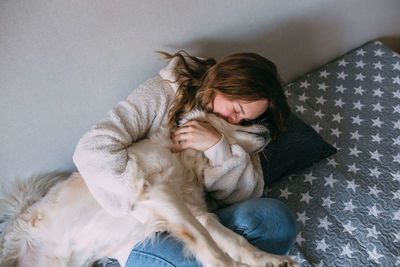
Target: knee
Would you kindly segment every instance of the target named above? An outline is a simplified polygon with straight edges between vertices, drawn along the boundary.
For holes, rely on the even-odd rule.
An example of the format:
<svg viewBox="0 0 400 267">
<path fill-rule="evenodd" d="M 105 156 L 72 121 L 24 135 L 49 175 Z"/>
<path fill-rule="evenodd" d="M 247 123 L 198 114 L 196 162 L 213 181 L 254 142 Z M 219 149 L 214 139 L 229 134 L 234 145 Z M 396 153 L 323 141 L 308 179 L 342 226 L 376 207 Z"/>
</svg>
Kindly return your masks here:
<svg viewBox="0 0 400 267">
<path fill-rule="evenodd" d="M 290 209 L 285 204 L 278 200 L 269 198 L 260 198 L 247 201 L 240 208 L 241 224 L 244 226 L 242 230 L 244 230 L 243 234 L 248 236 L 251 240 L 252 238 L 260 240 L 269 247 L 273 244 L 279 244 L 279 251 L 268 251 L 279 254 L 286 254 L 295 242 L 297 234 L 297 222 L 295 217 Z"/>
</svg>

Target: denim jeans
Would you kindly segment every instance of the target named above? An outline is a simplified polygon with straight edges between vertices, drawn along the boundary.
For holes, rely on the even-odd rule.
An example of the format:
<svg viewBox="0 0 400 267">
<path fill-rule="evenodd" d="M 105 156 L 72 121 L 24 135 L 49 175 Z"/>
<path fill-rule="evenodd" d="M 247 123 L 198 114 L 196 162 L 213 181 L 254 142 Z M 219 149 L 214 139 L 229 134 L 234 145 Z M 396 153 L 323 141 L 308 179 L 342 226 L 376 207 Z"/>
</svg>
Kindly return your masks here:
<svg viewBox="0 0 400 267">
<path fill-rule="evenodd" d="M 260 198 L 242 202 L 214 211 L 221 223 L 235 232 L 242 235 L 253 245 L 264 251 L 276 254 L 287 255 L 290 249 L 295 242 L 297 229 L 295 217 L 286 205 L 277 200 L 268 198 Z M 192 257 L 185 257 L 183 250 L 182 243 L 172 238 L 168 238 L 168 233 L 164 232 L 157 235 L 155 242 L 147 242 L 140 244 L 133 248 L 126 263 L 125 267 L 146 267 L 150 266 L 155 267 L 198 267 L 202 265 Z"/>
</svg>

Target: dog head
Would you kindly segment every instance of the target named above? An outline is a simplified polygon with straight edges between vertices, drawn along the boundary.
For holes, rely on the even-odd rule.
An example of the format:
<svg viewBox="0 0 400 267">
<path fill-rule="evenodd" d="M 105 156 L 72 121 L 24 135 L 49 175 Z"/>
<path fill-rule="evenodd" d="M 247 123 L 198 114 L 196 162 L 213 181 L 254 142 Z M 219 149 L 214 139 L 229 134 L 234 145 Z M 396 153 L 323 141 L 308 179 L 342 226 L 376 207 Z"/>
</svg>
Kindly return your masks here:
<svg viewBox="0 0 400 267">
<path fill-rule="evenodd" d="M 180 123 L 181 124 L 191 120 L 204 121 L 208 122 L 220 133 L 224 135 L 229 144 L 236 144 L 242 147 L 246 152 L 251 153 L 257 153 L 263 150 L 268 143 L 270 139 L 270 134 L 269 130 L 265 127 L 260 125 L 256 125 L 244 126 L 231 124 L 219 117 L 212 113 L 207 113 L 204 111 L 198 110 L 194 110 L 184 115 Z"/>
</svg>

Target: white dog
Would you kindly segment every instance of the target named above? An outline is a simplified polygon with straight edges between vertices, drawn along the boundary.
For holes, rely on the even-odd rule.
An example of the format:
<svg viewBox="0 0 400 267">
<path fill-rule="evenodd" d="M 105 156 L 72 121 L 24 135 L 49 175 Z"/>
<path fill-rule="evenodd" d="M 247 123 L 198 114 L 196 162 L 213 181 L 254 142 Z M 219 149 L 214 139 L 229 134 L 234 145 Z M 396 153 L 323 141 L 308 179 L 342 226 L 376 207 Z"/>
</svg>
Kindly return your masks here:
<svg viewBox="0 0 400 267">
<path fill-rule="evenodd" d="M 0 201 L 2 219 L 6 221 L 2 226 L 0 266 L 22 266 L 26 267 L 57 266 L 90 266 L 95 260 L 108 256 L 118 259 L 121 264 L 125 262 L 133 246 L 151 236 L 158 231 L 167 231 L 184 243 L 186 249 L 204 266 L 291 266 L 296 263 L 290 258 L 264 253 L 248 243 L 246 239 L 220 224 L 214 215 L 208 212 L 203 189 L 203 172 L 206 160 L 202 153 L 191 150 L 186 150 L 180 153 L 171 153 L 170 149 L 172 145 L 167 128 L 162 128 L 158 133 L 134 144 L 129 148 L 134 150 L 141 170 L 137 170 L 134 193 L 136 197 L 134 207 L 134 215 L 125 218 L 115 218 L 102 209 L 90 193 L 79 173 L 74 173 L 69 176 L 40 176 L 8 189 L 8 194 Z M 193 119 L 210 122 L 212 126 L 225 136 L 230 144 L 238 144 L 255 158 L 255 154 L 266 145 L 265 136 L 268 132 L 265 127 L 257 125 L 246 127 L 232 125 L 213 115 L 195 110 L 186 116 L 186 121 Z"/>
</svg>

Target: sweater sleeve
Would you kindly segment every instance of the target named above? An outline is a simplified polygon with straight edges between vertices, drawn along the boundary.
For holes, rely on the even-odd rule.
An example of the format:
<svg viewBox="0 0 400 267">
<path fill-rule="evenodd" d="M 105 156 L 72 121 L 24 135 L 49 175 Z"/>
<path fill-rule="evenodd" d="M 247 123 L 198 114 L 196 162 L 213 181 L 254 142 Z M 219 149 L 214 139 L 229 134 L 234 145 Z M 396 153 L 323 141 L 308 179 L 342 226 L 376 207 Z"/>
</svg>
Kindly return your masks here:
<svg viewBox="0 0 400 267">
<path fill-rule="evenodd" d="M 205 185 L 206 189 L 217 202 L 223 205 L 226 205 L 262 196 L 264 187 L 264 183 L 262 171 L 258 155 L 249 155 L 243 148 L 238 145 L 228 145 L 224 137 L 215 146 L 204 152 L 205 156 L 209 158 L 209 165 L 204 172 Z M 221 144 L 221 142 L 225 142 L 225 144 Z M 220 151 L 216 152 L 218 148 Z"/>
<path fill-rule="evenodd" d="M 162 81 L 161 77 L 157 76 L 145 82 L 131 93 L 128 98 L 110 110 L 107 116 L 99 122 L 80 139 L 77 145 L 73 156 L 73 160 L 93 196 L 104 209 L 114 216 L 123 216 L 131 212 L 135 198 L 135 192 L 139 189 L 134 187 L 145 183 L 134 157 L 134 152 L 128 153 L 128 147 L 133 143 L 145 137 L 153 125 L 157 126 L 161 124 L 170 104 L 173 93 L 172 89 Z"/>
</svg>

